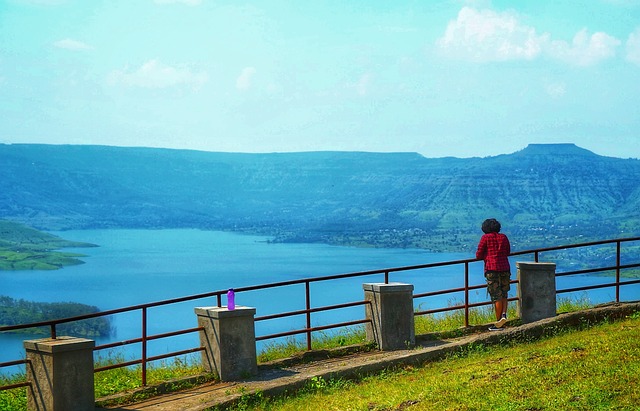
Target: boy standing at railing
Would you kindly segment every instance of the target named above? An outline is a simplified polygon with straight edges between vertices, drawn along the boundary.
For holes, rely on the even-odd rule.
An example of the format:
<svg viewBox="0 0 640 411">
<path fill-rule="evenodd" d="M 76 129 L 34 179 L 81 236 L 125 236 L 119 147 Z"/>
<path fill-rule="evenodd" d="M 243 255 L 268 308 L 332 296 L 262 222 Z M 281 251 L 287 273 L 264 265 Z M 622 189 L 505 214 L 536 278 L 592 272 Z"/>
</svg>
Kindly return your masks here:
<svg viewBox="0 0 640 411">
<path fill-rule="evenodd" d="M 508 300 L 508 292 L 510 289 L 510 267 L 508 256 L 510 253 L 510 243 L 508 237 L 504 234 L 500 233 L 501 225 L 495 218 L 485 220 L 482 224 L 482 230 L 484 233 L 479 242 L 475 258 L 484 260 L 484 273 L 487 283 L 487 290 L 494 305 L 497 322 L 488 330 L 497 331 L 501 329 L 507 321 L 506 317 Z"/>
</svg>

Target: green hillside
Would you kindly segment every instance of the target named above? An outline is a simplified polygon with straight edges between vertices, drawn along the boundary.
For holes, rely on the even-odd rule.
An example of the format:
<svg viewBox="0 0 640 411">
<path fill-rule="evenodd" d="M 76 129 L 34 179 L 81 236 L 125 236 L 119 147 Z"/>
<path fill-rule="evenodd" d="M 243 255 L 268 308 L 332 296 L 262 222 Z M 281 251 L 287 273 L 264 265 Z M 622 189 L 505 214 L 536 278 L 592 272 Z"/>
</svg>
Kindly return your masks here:
<svg viewBox="0 0 640 411">
<path fill-rule="evenodd" d="M 78 303 L 64 302 L 47 303 L 18 300 L 5 296 L 0 296 L 0 326 L 8 326 L 35 323 L 90 314 L 100 312 L 97 307 Z M 109 317 L 99 317 L 57 325 L 57 331 L 61 334 L 86 337 L 109 336 L 112 331 L 111 323 Z M 49 335 L 50 331 L 49 326 L 30 329 L 23 329 L 15 332 L 20 333 Z"/>
<path fill-rule="evenodd" d="M 0 181 L 0 216 L 43 230 L 102 228 L 193 228 L 240 231 L 273 236 L 274 241 L 311 242 L 388 247 L 418 247 L 436 250 L 470 251 L 478 240 L 480 222 L 489 216 L 498 218 L 517 249 L 566 243 L 571 241 L 640 235 L 640 160 L 600 156 L 571 144 L 533 144 L 516 153 L 484 158 L 427 158 L 415 153 L 322 152 L 253 154 L 204 152 L 180 150 L 94 146 L 17 145 L 0 145 L 3 177 Z"/>
<path fill-rule="evenodd" d="M 79 258 L 83 256 L 82 254 L 54 251 L 62 248 L 73 247 L 89 247 L 95 245 L 68 241 L 56 236 L 27 227 L 21 224 L 0 219 L 0 270 L 26 270 L 35 269 L 40 270 L 57 269 L 65 266 L 83 263 Z"/>
</svg>

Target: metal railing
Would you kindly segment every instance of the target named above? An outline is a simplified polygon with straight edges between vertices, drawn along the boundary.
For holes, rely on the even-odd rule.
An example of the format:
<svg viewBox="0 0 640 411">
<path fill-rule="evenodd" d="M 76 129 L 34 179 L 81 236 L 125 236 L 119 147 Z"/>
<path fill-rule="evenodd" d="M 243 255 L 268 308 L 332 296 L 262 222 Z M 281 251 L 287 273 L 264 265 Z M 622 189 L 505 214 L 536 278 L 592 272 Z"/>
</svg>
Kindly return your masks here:
<svg viewBox="0 0 640 411">
<path fill-rule="evenodd" d="M 435 314 L 455 310 L 464 310 L 464 326 L 469 326 L 470 309 L 491 304 L 490 301 L 471 302 L 470 291 L 486 288 L 486 283 L 470 284 L 470 264 L 483 264 L 475 259 L 459 260 L 349 273 L 279 282 L 236 288 L 236 294 L 252 291 L 304 285 L 305 309 L 277 313 L 255 317 L 255 322 L 305 315 L 305 327 L 276 333 L 256 336 L 256 340 L 260 341 L 304 334 L 308 351 L 312 349 L 312 336 L 315 332 L 364 324 L 370 321 L 365 318 L 313 327 L 313 315 L 321 312 L 325 312 L 366 305 L 367 301 L 361 300 L 323 306 L 313 307 L 311 303 L 311 284 L 361 277 L 373 282 L 376 278 L 388 284 L 392 276 L 399 273 L 453 266 L 463 266 L 464 287 L 414 293 L 413 299 L 418 299 L 458 293 L 463 293 L 464 297 L 461 304 L 420 311 L 415 311 L 415 315 Z M 74 317 L 27 324 L 0 327 L 0 332 L 7 332 L 39 327 L 49 327 L 51 339 L 57 338 L 56 327 L 61 324 L 124 313 L 137 311 L 141 313 L 141 332 L 140 337 L 97 346 L 93 350 L 98 351 L 133 344 L 141 344 L 141 357 L 137 359 L 94 368 L 95 373 L 110 369 L 140 365 L 142 370 L 142 385 L 147 385 L 147 364 L 153 361 L 180 356 L 201 351 L 206 348 L 200 346 L 154 356 L 148 356 L 147 345 L 150 341 L 202 331 L 202 326 L 153 335 L 148 335 L 148 326 L 147 313 L 150 308 L 173 305 L 184 302 L 204 299 L 215 298 L 218 307 L 222 307 L 222 297 L 228 290 L 220 290 L 201 294 L 143 304 Z M 605 245 L 615 245 L 615 265 L 600 267 L 593 267 L 556 273 L 557 277 L 581 274 L 588 274 L 615 271 L 615 281 L 609 283 L 556 290 L 559 294 L 608 287 L 616 287 L 616 302 L 620 302 L 620 287 L 640 283 L 640 279 L 621 281 L 621 270 L 640 267 L 640 261 L 625 264 L 621 264 L 622 244 L 640 241 L 640 237 L 633 237 L 544 248 L 514 252 L 510 256 L 519 256 L 532 255 L 535 262 L 539 262 L 541 254 L 579 248 L 581 249 Z M 0 368 L 27 364 L 28 360 L 17 360 L 0 364 Z M 0 390 L 5 390 L 28 386 L 29 381 L 10 385 L 0 386 Z"/>
</svg>

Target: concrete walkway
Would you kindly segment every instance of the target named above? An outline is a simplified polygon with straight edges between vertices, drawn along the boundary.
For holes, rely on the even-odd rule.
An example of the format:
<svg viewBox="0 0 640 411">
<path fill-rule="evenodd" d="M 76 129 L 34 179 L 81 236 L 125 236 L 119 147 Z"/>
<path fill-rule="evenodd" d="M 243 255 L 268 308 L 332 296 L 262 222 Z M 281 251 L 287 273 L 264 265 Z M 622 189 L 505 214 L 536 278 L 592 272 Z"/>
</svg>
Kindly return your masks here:
<svg viewBox="0 0 640 411">
<path fill-rule="evenodd" d="M 257 377 L 239 382 L 214 382 L 201 385 L 191 389 L 162 395 L 140 402 L 128 405 L 100 408 L 95 410 L 121 410 L 188 411 L 206 410 L 216 406 L 223 408 L 234 404 L 244 396 L 259 393 L 266 397 L 294 391 L 303 387 L 314 379 L 355 378 L 370 374 L 392 367 L 406 365 L 417 365 L 444 358 L 449 354 L 463 349 L 471 344 L 480 344 L 489 345 L 524 339 L 530 341 L 555 332 L 559 326 L 601 322 L 606 319 L 623 318 L 640 310 L 640 302 L 608 305 L 588 310 L 559 315 L 553 318 L 518 326 L 508 324 L 504 331 L 491 332 L 487 331 L 487 326 L 475 327 L 465 330 L 469 334 L 459 338 L 430 340 L 418 339 L 416 348 L 389 352 L 373 351 L 356 353 L 330 358 L 329 352 L 325 352 L 325 358 L 312 361 L 274 364 L 259 366 Z M 315 357 L 322 357 L 322 353 L 315 353 Z"/>
</svg>

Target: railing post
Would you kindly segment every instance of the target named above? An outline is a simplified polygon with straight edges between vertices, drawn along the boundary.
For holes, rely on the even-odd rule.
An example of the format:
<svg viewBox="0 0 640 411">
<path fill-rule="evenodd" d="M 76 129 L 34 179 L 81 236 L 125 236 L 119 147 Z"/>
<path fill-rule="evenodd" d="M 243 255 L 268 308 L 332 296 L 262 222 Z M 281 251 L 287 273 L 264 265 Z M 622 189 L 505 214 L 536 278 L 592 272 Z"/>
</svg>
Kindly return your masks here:
<svg viewBox="0 0 640 411">
<path fill-rule="evenodd" d="M 31 388 L 27 390 L 27 409 L 42 411 L 94 411 L 95 407 L 93 352 L 95 341 L 86 339 L 71 337 L 58 337 L 53 339 L 28 340 L 24 342 L 28 362 L 27 369 L 27 378 L 31 383 Z"/>
<path fill-rule="evenodd" d="M 465 261 L 465 291 L 464 289 L 465 295 L 465 300 L 464 305 L 465 317 L 464 321 L 465 323 L 465 327 L 469 327 L 469 263 Z"/>
<path fill-rule="evenodd" d="M 305 306 L 307 311 L 306 314 L 306 326 L 307 330 L 306 334 L 307 346 L 307 351 L 311 351 L 312 347 L 312 336 L 311 331 L 308 330 L 311 328 L 311 314 L 309 310 L 311 309 L 310 292 L 310 282 L 306 280 L 305 285 Z"/>
<path fill-rule="evenodd" d="M 142 311 L 142 362 L 141 366 L 142 378 L 142 386 L 147 386 L 147 308 L 143 306 Z"/>
<path fill-rule="evenodd" d="M 551 263 L 516 262 L 517 270 L 518 285 L 517 289 L 518 301 L 518 314 L 524 324 L 555 316 L 557 311 L 556 304 L 556 288 L 555 275 L 556 263 Z"/>
<path fill-rule="evenodd" d="M 413 292 L 414 286 L 410 284 L 396 283 L 383 284 L 379 283 L 364 283 L 363 287 L 365 295 L 365 300 L 370 303 L 365 305 L 366 319 L 371 321 L 366 325 L 367 340 L 376 342 L 380 350 L 391 350 L 406 349 L 415 346 L 415 336 L 413 302 Z"/>
<path fill-rule="evenodd" d="M 225 307 L 200 307 L 194 309 L 198 319 L 198 325 L 204 328 L 200 333 L 200 342 L 205 348 L 202 355 L 202 361 L 205 371 L 215 373 L 224 381 L 236 381 L 257 374 L 257 361 L 254 316 L 257 309 L 248 307 L 236 306 L 234 310 L 229 310 Z"/>
<path fill-rule="evenodd" d="M 619 303 L 620 301 L 620 276 L 621 254 L 621 241 L 617 241 L 616 244 L 617 244 L 616 249 L 616 302 Z"/>
</svg>

